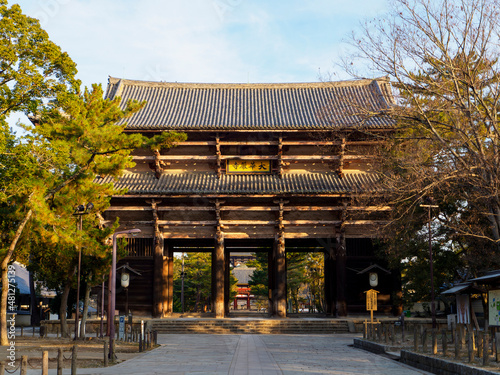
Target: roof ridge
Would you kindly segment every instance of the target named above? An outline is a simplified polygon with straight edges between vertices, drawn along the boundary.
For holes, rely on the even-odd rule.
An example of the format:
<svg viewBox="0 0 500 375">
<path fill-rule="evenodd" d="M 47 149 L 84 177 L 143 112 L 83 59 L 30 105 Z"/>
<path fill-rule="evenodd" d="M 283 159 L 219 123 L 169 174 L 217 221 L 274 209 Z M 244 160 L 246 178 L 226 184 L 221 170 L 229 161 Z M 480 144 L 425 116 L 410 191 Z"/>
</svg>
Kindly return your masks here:
<svg viewBox="0 0 500 375">
<path fill-rule="evenodd" d="M 174 82 L 153 81 L 135 80 L 118 78 L 109 76 L 108 84 L 114 84 L 134 86 L 161 87 L 180 88 L 237 88 L 241 89 L 264 88 L 326 88 L 330 86 L 334 87 L 357 86 L 366 86 L 374 83 L 375 82 L 390 82 L 388 77 L 369 78 L 352 80 L 332 81 L 304 82 L 270 83 L 204 83 Z"/>
</svg>

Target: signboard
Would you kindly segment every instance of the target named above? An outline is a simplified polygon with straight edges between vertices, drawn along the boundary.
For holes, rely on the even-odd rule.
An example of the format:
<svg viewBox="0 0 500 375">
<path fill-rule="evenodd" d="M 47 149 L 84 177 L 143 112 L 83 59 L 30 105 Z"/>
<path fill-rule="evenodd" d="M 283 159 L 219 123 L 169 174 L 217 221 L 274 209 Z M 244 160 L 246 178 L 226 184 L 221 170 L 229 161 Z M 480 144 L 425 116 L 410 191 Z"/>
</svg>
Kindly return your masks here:
<svg viewBox="0 0 500 375">
<path fill-rule="evenodd" d="M 267 160 L 245 160 L 238 159 L 234 160 L 228 160 L 226 163 L 226 173 L 231 174 L 262 174 L 271 173 L 271 161 Z"/>
<path fill-rule="evenodd" d="M 373 289 L 369 289 L 371 290 L 366 291 L 366 309 L 369 311 L 377 311 L 377 293 L 379 293 L 379 292 Z"/>
<path fill-rule="evenodd" d="M 456 296 L 457 308 L 457 323 L 460 324 L 470 324 L 470 310 L 469 295 L 458 295 Z"/>
<path fill-rule="evenodd" d="M 489 319 L 489 325 L 492 326 L 500 326 L 500 290 L 496 289 L 498 290 L 490 290 L 488 293 L 488 299 Z"/>
</svg>

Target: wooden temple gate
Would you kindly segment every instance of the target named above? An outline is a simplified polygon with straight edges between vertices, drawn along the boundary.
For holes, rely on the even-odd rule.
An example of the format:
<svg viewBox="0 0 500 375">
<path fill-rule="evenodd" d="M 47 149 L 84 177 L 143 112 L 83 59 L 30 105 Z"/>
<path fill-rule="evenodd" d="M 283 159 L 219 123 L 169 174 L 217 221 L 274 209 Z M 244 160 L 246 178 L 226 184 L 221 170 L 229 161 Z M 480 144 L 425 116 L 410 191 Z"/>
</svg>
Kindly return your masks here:
<svg viewBox="0 0 500 375">
<path fill-rule="evenodd" d="M 353 205 L 352 197 L 375 186 L 376 179 L 369 169 L 370 154 L 378 144 L 376 133 L 391 131 L 391 124 L 383 118 L 368 120 L 349 112 L 345 97 L 385 109 L 392 103 L 388 81 L 380 80 L 333 83 L 248 85 L 188 84 L 131 81 L 110 78 L 107 93 L 108 98 L 122 97 L 122 104 L 131 99 L 147 100 L 147 104 L 140 112 L 127 120 L 127 131 L 156 134 L 161 131 L 172 130 L 187 132 L 188 140 L 174 148 L 162 150 L 137 150 L 134 154 L 135 167 L 116 180 L 103 176 L 102 183 L 112 182 L 119 188 L 127 189 L 126 193 L 112 198 L 112 206 L 106 211 L 103 223 L 108 224 L 120 218 L 120 229 L 141 228 L 140 238 L 129 240 L 127 263 L 141 271 L 142 276 L 131 282 L 129 307 L 133 310 L 164 318 L 173 312 L 173 267 L 174 251 L 210 251 L 212 255 L 212 311 L 216 317 L 226 317 L 229 311 L 229 251 L 236 245 L 267 252 L 269 257 L 269 312 L 276 317 L 286 317 L 286 251 L 322 251 L 324 255 L 326 314 L 344 316 L 350 311 L 358 311 L 363 304 L 363 289 L 369 284 L 363 271 L 378 262 L 371 239 L 378 238 L 378 228 L 384 224 L 389 207 Z M 389 307 L 398 277 L 384 274 L 381 297 Z M 117 307 L 124 304 L 118 292 Z"/>
</svg>

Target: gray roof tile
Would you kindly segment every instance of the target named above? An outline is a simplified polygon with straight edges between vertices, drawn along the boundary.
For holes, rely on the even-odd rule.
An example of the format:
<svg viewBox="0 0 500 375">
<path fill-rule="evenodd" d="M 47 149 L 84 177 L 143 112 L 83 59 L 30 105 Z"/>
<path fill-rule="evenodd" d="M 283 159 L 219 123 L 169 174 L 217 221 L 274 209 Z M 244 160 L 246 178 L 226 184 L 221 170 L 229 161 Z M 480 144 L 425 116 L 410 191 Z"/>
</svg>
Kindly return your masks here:
<svg viewBox="0 0 500 375">
<path fill-rule="evenodd" d="M 376 175 L 361 173 L 349 173 L 340 179 L 335 173 L 285 174 L 282 179 L 275 175 L 224 175 L 219 178 L 212 173 L 163 174 L 158 180 L 152 173 L 132 173 L 128 172 L 115 181 L 112 177 L 104 177 L 98 181 L 104 183 L 114 182 L 116 189 L 127 189 L 129 194 L 166 194 L 170 195 L 211 194 L 332 194 L 360 192 L 374 189 L 376 185 Z"/>
<path fill-rule="evenodd" d="M 112 99 L 119 96 L 123 106 L 130 98 L 148 102 L 144 108 L 125 121 L 128 129 L 183 130 L 314 130 L 360 126 L 371 128 L 392 128 L 392 121 L 384 117 L 374 117 L 367 119 L 359 115 L 359 107 L 367 108 L 372 112 L 379 112 L 385 110 L 394 103 L 391 93 L 390 82 L 386 79 L 332 82 L 274 84 L 205 84 L 152 82 L 127 80 L 110 77 L 105 97 Z"/>
</svg>

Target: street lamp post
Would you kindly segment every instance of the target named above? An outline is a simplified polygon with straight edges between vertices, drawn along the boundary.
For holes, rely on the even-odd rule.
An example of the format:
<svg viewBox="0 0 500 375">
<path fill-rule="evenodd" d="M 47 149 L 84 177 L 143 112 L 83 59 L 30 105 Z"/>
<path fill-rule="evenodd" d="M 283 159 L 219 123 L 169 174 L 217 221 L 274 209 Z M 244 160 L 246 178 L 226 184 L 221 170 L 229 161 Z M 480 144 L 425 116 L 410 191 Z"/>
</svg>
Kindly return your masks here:
<svg viewBox="0 0 500 375">
<path fill-rule="evenodd" d="M 420 207 L 428 208 L 428 229 L 429 255 L 430 273 L 431 293 L 431 307 L 432 329 L 436 329 L 437 324 L 436 323 L 435 298 L 434 293 L 434 280 L 433 267 L 432 244 L 431 221 L 431 208 L 439 208 L 439 205 L 425 204 L 421 204 Z"/>
<path fill-rule="evenodd" d="M 183 314 L 185 312 L 184 293 L 184 279 L 185 275 L 184 268 L 184 251 L 182 254 L 181 277 L 181 309 Z"/>
<path fill-rule="evenodd" d="M 74 339 L 76 340 L 79 336 L 78 328 L 79 322 L 79 309 L 80 287 L 81 261 L 82 254 L 81 250 L 81 246 L 79 246 L 78 262 L 77 275 L 77 296 L 75 318 L 75 330 Z M 83 231 L 83 215 L 87 214 L 91 211 L 94 206 L 91 202 L 86 205 L 79 205 L 75 208 L 74 215 L 79 216 L 79 220 L 77 226 L 78 231 Z"/>
<path fill-rule="evenodd" d="M 109 355 L 112 361 L 114 360 L 114 356 L 115 354 L 113 349 L 114 345 L 115 333 L 114 320 L 116 297 L 116 281 L 117 243 L 116 239 L 118 235 L 123 234 L 130 234 L 139 233 L 142 231 L 139 229 L 132 229 L 113 233 L 112 241 L 113 245 L 112 256 L 112 263 L 110 279 L 111 299 L 110 303 L 108 316 L 107 321 L 108 327 L 110 327 L 110 346 Z"/>
</svg>

